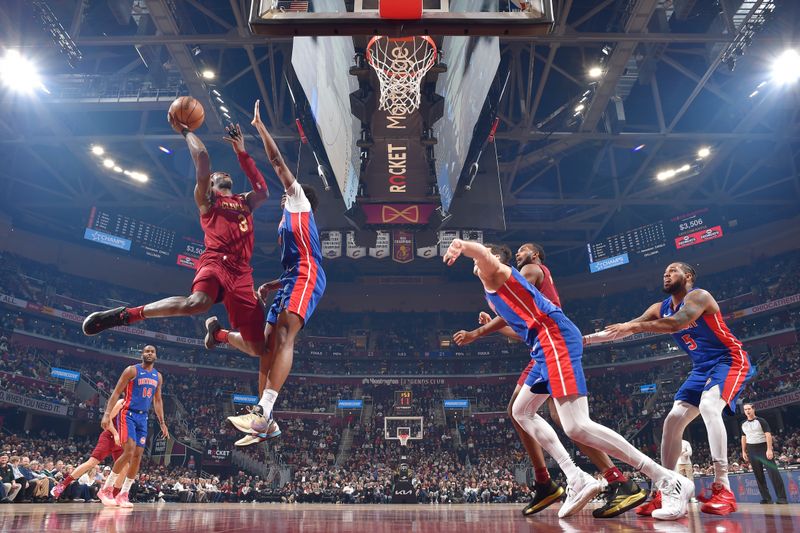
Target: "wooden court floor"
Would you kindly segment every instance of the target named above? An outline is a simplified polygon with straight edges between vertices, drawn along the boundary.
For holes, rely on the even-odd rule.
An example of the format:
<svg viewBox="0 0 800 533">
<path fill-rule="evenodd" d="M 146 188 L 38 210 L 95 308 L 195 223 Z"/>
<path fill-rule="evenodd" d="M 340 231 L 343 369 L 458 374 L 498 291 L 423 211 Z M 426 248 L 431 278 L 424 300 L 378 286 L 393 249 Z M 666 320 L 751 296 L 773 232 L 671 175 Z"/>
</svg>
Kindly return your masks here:
<svg viewBox="0 0 800 533">
<path fill-rule="evenodd" d="M 635 532 L 769 533 L 778 532 L 800 532 L 800 505 L 773 505 L 741 504 L 738 512 L 726 517 L 717 517 L 701 514 L 694 505 L 688 518 L 675 522 L 662 522 L 651 519 L 643 519 L 630 512 L 614 519 L 596 521 L 588 508 L 568 519 L 558 519 L 555 506 L 531 518 L 525 518 L 520 513 L 521 505 L 490 504 L 454 505 L 344 505 L 322 504 L 138 504 L 131 510 L 104 508 L 99 504 L 0 504 L 0 532 L 71 532 L 154 533 L 167 532 L 238 533 L 267 531 L 309 533 L 473 533 L 562 532 L 566 533 Z"/>
</svg>

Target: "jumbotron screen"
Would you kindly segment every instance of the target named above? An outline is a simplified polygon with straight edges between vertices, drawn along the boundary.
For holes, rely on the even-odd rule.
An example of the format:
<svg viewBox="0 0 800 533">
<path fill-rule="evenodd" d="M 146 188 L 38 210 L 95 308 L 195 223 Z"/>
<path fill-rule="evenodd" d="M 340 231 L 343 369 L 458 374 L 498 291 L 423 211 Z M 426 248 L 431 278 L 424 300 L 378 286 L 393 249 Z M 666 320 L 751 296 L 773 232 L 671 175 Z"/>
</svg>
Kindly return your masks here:
<svg viewBox="0 0 800 533">
<path fill-rule="evenodd" d="M 164 259 L 170 257 L 173 252 L 175 241 L 175 232 L 171 230 L 123 214 L 92 207 L 84 237 L 84 239 L 155 259 Z"/>
</svg>

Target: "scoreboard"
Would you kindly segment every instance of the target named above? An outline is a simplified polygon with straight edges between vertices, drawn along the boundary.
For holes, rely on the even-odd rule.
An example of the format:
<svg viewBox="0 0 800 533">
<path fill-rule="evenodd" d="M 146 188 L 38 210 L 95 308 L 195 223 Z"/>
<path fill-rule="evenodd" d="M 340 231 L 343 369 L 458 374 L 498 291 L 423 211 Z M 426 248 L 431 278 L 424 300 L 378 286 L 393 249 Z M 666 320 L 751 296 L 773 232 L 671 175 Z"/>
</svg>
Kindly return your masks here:
<svg viewBox="0 0 800 533">
<path fill-rule="evenodd" d="M 177 250 L 176 260 L 176 264 L 180 266 L 192 269 L 196 269 L 199 258 L 205 249 L 204 244 L 196 239 L 189 237 L 183 237 Z"/>
<path fill-rule="evenodd" d="M 413 394 L 411 390 L 404 390 L 400 391 L 395 391 L 395 403 L 394 407 L 395 411 L 399 414 L 406 414 L 411 412 L 412 408 L 413 398 Z"/>
<path fill-rule="evenodd" d="M 675 216 L 666 221 L 661 220 L 610 236 L 603 240 L 587 244 L 590 272 L 597 272 L 629 263 L 637 258 L 650 257 L 668 249 L 678 250 L 723 237 L 722 217 L 712 209 L 704 208 Z"/>
<path fill-rule="evenodd" d="M 174 246 L 176 232 L 120 213 L 114 213 L 93 207 L 90 214 L 84 238 L 106 245 L 126 250 L 136 254 L 156 259 L 161 259 L 171 256 Z"/>
</svg>

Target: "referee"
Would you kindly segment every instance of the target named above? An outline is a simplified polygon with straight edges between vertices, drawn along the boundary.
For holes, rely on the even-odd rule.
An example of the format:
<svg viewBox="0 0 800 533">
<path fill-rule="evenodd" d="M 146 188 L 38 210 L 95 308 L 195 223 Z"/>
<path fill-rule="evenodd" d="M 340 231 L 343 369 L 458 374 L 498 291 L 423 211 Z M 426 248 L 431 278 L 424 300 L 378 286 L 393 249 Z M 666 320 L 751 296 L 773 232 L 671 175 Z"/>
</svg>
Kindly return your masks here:
<svg viewBox="0 0 800 533">
<path fill-rule="evenodd" d="M 752 403 L 745 403 L 744 412 L 747 418 L 742 424 L 742 436 L 741 440 L 743 460 L 751 462 L 753 472 L 758 484 L 762 504 L 772 503 L 770 493 L 766 481 L 763 469 L 766 466 L 777 496 L 776 504 L 787 504 L 785 488 L 784 484 L 773 458 L 772 436 L 767 421 L 760 417 L 756 417 Z"/>
</svg>

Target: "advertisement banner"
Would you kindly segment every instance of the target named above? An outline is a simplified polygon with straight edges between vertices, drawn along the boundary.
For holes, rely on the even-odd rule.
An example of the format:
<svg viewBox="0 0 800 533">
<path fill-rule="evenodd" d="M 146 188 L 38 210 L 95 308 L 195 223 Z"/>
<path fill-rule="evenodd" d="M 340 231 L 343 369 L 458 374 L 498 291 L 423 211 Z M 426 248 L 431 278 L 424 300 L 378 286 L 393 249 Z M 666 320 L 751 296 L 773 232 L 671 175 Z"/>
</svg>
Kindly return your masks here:
<svg viewBox="0 0 800 533">
<path fill-rule="evenodd" d="M 223 466 L 231 464 L 231 450 L 223 449 L 216 446 L 207 447 L 203 460 L 203 464 L 206 465 Z"/>
<path fill-rule="evenodd" d="M 469 399 L 443 399 L 443 405 L 445 409 L 468 409 L 470 405 Z"/>
<path fill-rule="evenodd" d="M 325 232 L 321 232 L 321 245 L 323 257 L 331 259 L 342 257 L 342 235 L 340 231 L 327 231 Z"/>
<path fill-rule="evenodd" d="M 340 399 L 337 403 L 337 409 L 363 409 L 363 400 L 359 399 L 352 400 L 348 400 Z"/>
<path fill-rule="evenodd" d="M 746 503 L 759 503 L 761 498 L 756 479 L 752 473 L 745 473 L 743 474 L 729 474 L 729 479 L 732 491 L 736 497 L 737 502 Z M 788 503 L 800 503 L 800 470 L 793 470 L 779 469 L 779 473 L 784 483 L 786 490 Z M 711 493 L 711 486 L 714 481 L 713 476 L 703 476 L 694 478 L 696 494 L 699 494 L 704 491 L 709 494 Z"/>
<path fill-rule="evenodd" d="M 349 231 L 346 235 L 346 254 L 348 258 L 355 259 L 359 259 L 367 256 L 367 248 L 365 247 L 357 246 L 354 239 L 355 232 Z"/>
<path fill-rule="evenodd" d="M 194 270 L 197 270 L 197 265 L 199 260 L 196 258 L 181 254 L 178 254 L 177 257 L 176 264 L 180 266 Z"/>
<path fill-rule="evenodd" d="M 675 238 L 675 245 L 677 249 L 681 249 L 719 238 L 723 237 L 723 232 L 721 226 L 715 226 L 710 228 L 691 233 L 680 237 Z"/>
<path fill-rule="evenodd" d="M 604 270 L 621 266 L 629 263 L 629 257 L 627 253 L 589 263 L 591 273 L 599 272 Z"/>
<path fill-rule="evenodd" d="M 0 403 L 6 403 L 41 412 L 53 415 L 64 416 L 68 415 L 68 406 L 32 398 L 18 394 L 5 390 L 0 390 Z"/>
<path fill-rule="evenodd" d="M 119 237 L 89 228 L 85 229 L 84 239 L 108 246 L 128 251 L 130 251 L 132 242 L 131 240 L 125 238 Z"/>
<path fill-rule="evenodd" d="M 754 409 L 760 410 L 778 407 L 796 403 L 800 403 L 800 389 L 792 392 L 775 397 L 763 400 L 753 402 Z"/>
<path fill-rule="evenodd" d="M 431 215 L 437 206 L 433 204 L 364 204 L 361 206 L 366 217 L 366 224 L 375 225 L 392 225 L 427 224 Z"/>
<path fill-rule="evenodd" d="M 389 257 L 390 253 L 390 236 L 389 232 L 382 231 L 378 231 L 377 241 L 375 248 L 369 248 L 369 255 L 374 258 L 379 259 L 385 259 Z"/>
<path fill-rule="evenodd" d="M 751 315 L 795 304 L 800 302 L 800 294 L 796 294 L 789 296 L 750 307 L 733 312 L 726 316 L 725 319 L 737 319 L 742 317 Z"/>
<path fill-rule="evenodd" d="M 51 371 L 50 375 L 55 378 L 65 380 L 77 382 L 80 381 L 80 372 L 59 368 L 55 367 L 51 367 Z"/>
<path fill-rule="evenodd" d="M 402 263 L 408 263 L 414 260 L 414 235 L 412 232 L 403 230 L 392 230 L 392 258 L 395 262 Z"/>
<path fill-rule="evenodd" d="M 234 404 L 240 404 L 253 405 L 258 403 L 258 397 L 253 395 L 238 394 L 236 393 L 232 395 L 232 400 Z"/>
</svg>

